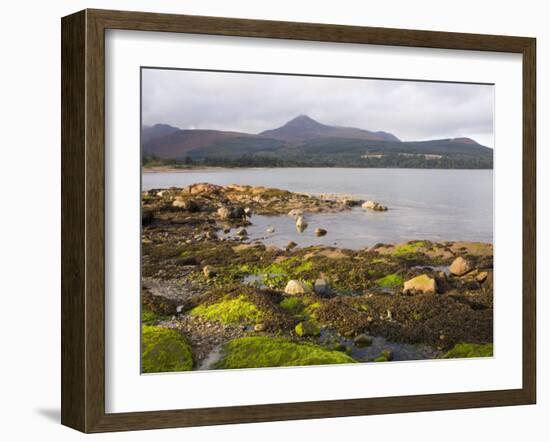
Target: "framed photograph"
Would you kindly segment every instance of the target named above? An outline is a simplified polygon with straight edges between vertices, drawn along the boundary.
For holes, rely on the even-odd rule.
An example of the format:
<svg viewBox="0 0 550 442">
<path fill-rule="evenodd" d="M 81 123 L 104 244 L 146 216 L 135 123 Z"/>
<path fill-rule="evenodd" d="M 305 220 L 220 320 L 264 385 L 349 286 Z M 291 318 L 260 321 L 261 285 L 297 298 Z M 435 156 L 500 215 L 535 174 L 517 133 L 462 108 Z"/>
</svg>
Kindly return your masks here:
<svg viewBox="0 0 550 442">
<path fill-rule="evenodd" d="M 84 432 L 97 432 L 530 404 L 536 401 L 535 288 L 536 275 L 535 38 L 97 10 L 87 10 L 62 18 L 62 423 Z"/>
</svg>

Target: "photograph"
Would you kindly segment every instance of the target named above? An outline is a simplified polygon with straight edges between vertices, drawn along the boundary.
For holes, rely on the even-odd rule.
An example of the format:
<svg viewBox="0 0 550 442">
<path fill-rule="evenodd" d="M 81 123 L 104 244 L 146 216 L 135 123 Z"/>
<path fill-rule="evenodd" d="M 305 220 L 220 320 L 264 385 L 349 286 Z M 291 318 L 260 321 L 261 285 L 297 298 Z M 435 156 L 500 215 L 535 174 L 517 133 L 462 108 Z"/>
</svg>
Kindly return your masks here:
<svg viewBox="0 0 550 442">
<path fill-rule="evenodd" d="M 420 79 L 340 77 L 307 73 L 248 72 L 141 67 L 141 192 L 141 373 L 315 366 L 331 364 L 373 364 L 409 361 L 446 365 L 450 359 L 493 357 L 493 314 L 494 84 L 449 82 Z"/>
</svg>

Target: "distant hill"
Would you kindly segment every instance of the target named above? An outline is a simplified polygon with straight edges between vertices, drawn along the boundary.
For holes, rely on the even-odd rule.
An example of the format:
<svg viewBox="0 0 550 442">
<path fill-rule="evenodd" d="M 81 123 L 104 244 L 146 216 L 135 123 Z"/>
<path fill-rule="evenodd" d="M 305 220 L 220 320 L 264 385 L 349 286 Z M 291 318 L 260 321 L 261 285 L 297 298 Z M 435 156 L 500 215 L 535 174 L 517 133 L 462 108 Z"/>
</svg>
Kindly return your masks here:
<svg viewBox="0 0 550 442">
<path fill-rule="evenodd" d="M 305 115 L 300 115 L 279 128 L 264 131 L 259 134 L 211 130 L 183 130 L 165 124 L 142 128 L 142 151 L 145 162 L 152 159 L 164 161 L 193 163 L 205 165 L 245 167 L 397 167 L 424 168 L 493 168 L 493 150 L 465 137 L 411 142 L 403 142 L 391 133 L 347 127 L 324 125 Z"/>
<path fill-rule="evenodd" d="M 331 126 L 322 124 L 305 115 L 300 115 L 279 128 L 262 132 L 258 135 L 266 137 L 293 143 L 322 138 L 334 138 L 372 140 L 399 141 L 397 137 L 392 134 L 380 131 L 378 132 L 373 132 L 366 130 L 349 127 Z"/>
</svg>

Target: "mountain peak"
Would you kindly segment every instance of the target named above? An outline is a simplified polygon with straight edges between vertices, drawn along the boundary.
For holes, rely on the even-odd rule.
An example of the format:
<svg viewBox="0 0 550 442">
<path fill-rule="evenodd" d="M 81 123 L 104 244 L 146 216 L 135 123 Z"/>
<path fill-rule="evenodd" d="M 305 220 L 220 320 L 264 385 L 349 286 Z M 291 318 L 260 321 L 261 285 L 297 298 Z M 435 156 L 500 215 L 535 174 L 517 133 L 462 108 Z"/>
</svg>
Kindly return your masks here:
<svg viewBox="0 0 550 442">
<path fill-rule="evenodd" d="M 322 124 L 313 119 L 307 115 L 305 114 L 300 114 L 286 123 L 284 126 L 295 125 L 302 125 L 306 124 L 313 125 L 317 125 L 322 126 Z"/>
</svg>

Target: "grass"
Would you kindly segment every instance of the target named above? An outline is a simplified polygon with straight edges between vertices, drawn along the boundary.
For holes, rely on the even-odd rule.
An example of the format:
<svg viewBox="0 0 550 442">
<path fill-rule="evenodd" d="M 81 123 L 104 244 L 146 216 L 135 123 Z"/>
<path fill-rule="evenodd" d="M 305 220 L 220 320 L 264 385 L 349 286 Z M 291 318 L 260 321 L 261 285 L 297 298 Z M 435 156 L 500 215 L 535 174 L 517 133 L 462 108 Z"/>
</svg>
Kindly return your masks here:
<svg viewBox="0 0 550 442">
<path fill-rule="evenodd" d="M 376 284 L 382 288 L 393 289 L 400 287 L 403 283 L 404 281 L 402 277 L 400 275 L 393 273 L 394 274 L 389 274 L 383 277 L 376 280 Z"/>
<path fill-rule="evenodd" d="M 188 371 L 192 369 L 193 365 L 193 360 L 191 348 L 184 337 L 176 331 L 171 329 L 145 325 L 142 328 L 142 340 L 141 344 L 142 358 L 142 373 L 155 373 L 181 371 Z"/>
<path fill-rule="evenodd" d="M 489 357 L 493 356 L 493 344 L 478 344 L 464 343 L 460 343 L 455 345 L 452 349 L 442 356 L 442 358 L 470 358 L 485 357 Z"/>
<path fill-rule="evenodd" d="M 235 298 L 225 298 L 218 302 L 210 305 L 200 305 L 191 310 L 190 314 L 199 316 L 211 321 L 218 321 L 224 324 L 253 324 L 261 322 L 264 318 L 263 312 L 253 303 L 247 300 L 246 296 L 242 295 Z"/>
<path fill-rule="evenodd" d="M 349 356 L 341 352 L 328 350 L 318 345 L 307 343 L 296 343 L 283 338 L 255 337 L 245 337 L 232 340 L 224 347 L 224 356 L 217 364 L 216 368 L 230 369 L 243 368 L 278 367 L 353 363 L 357 362 Z"/>
</svg>

